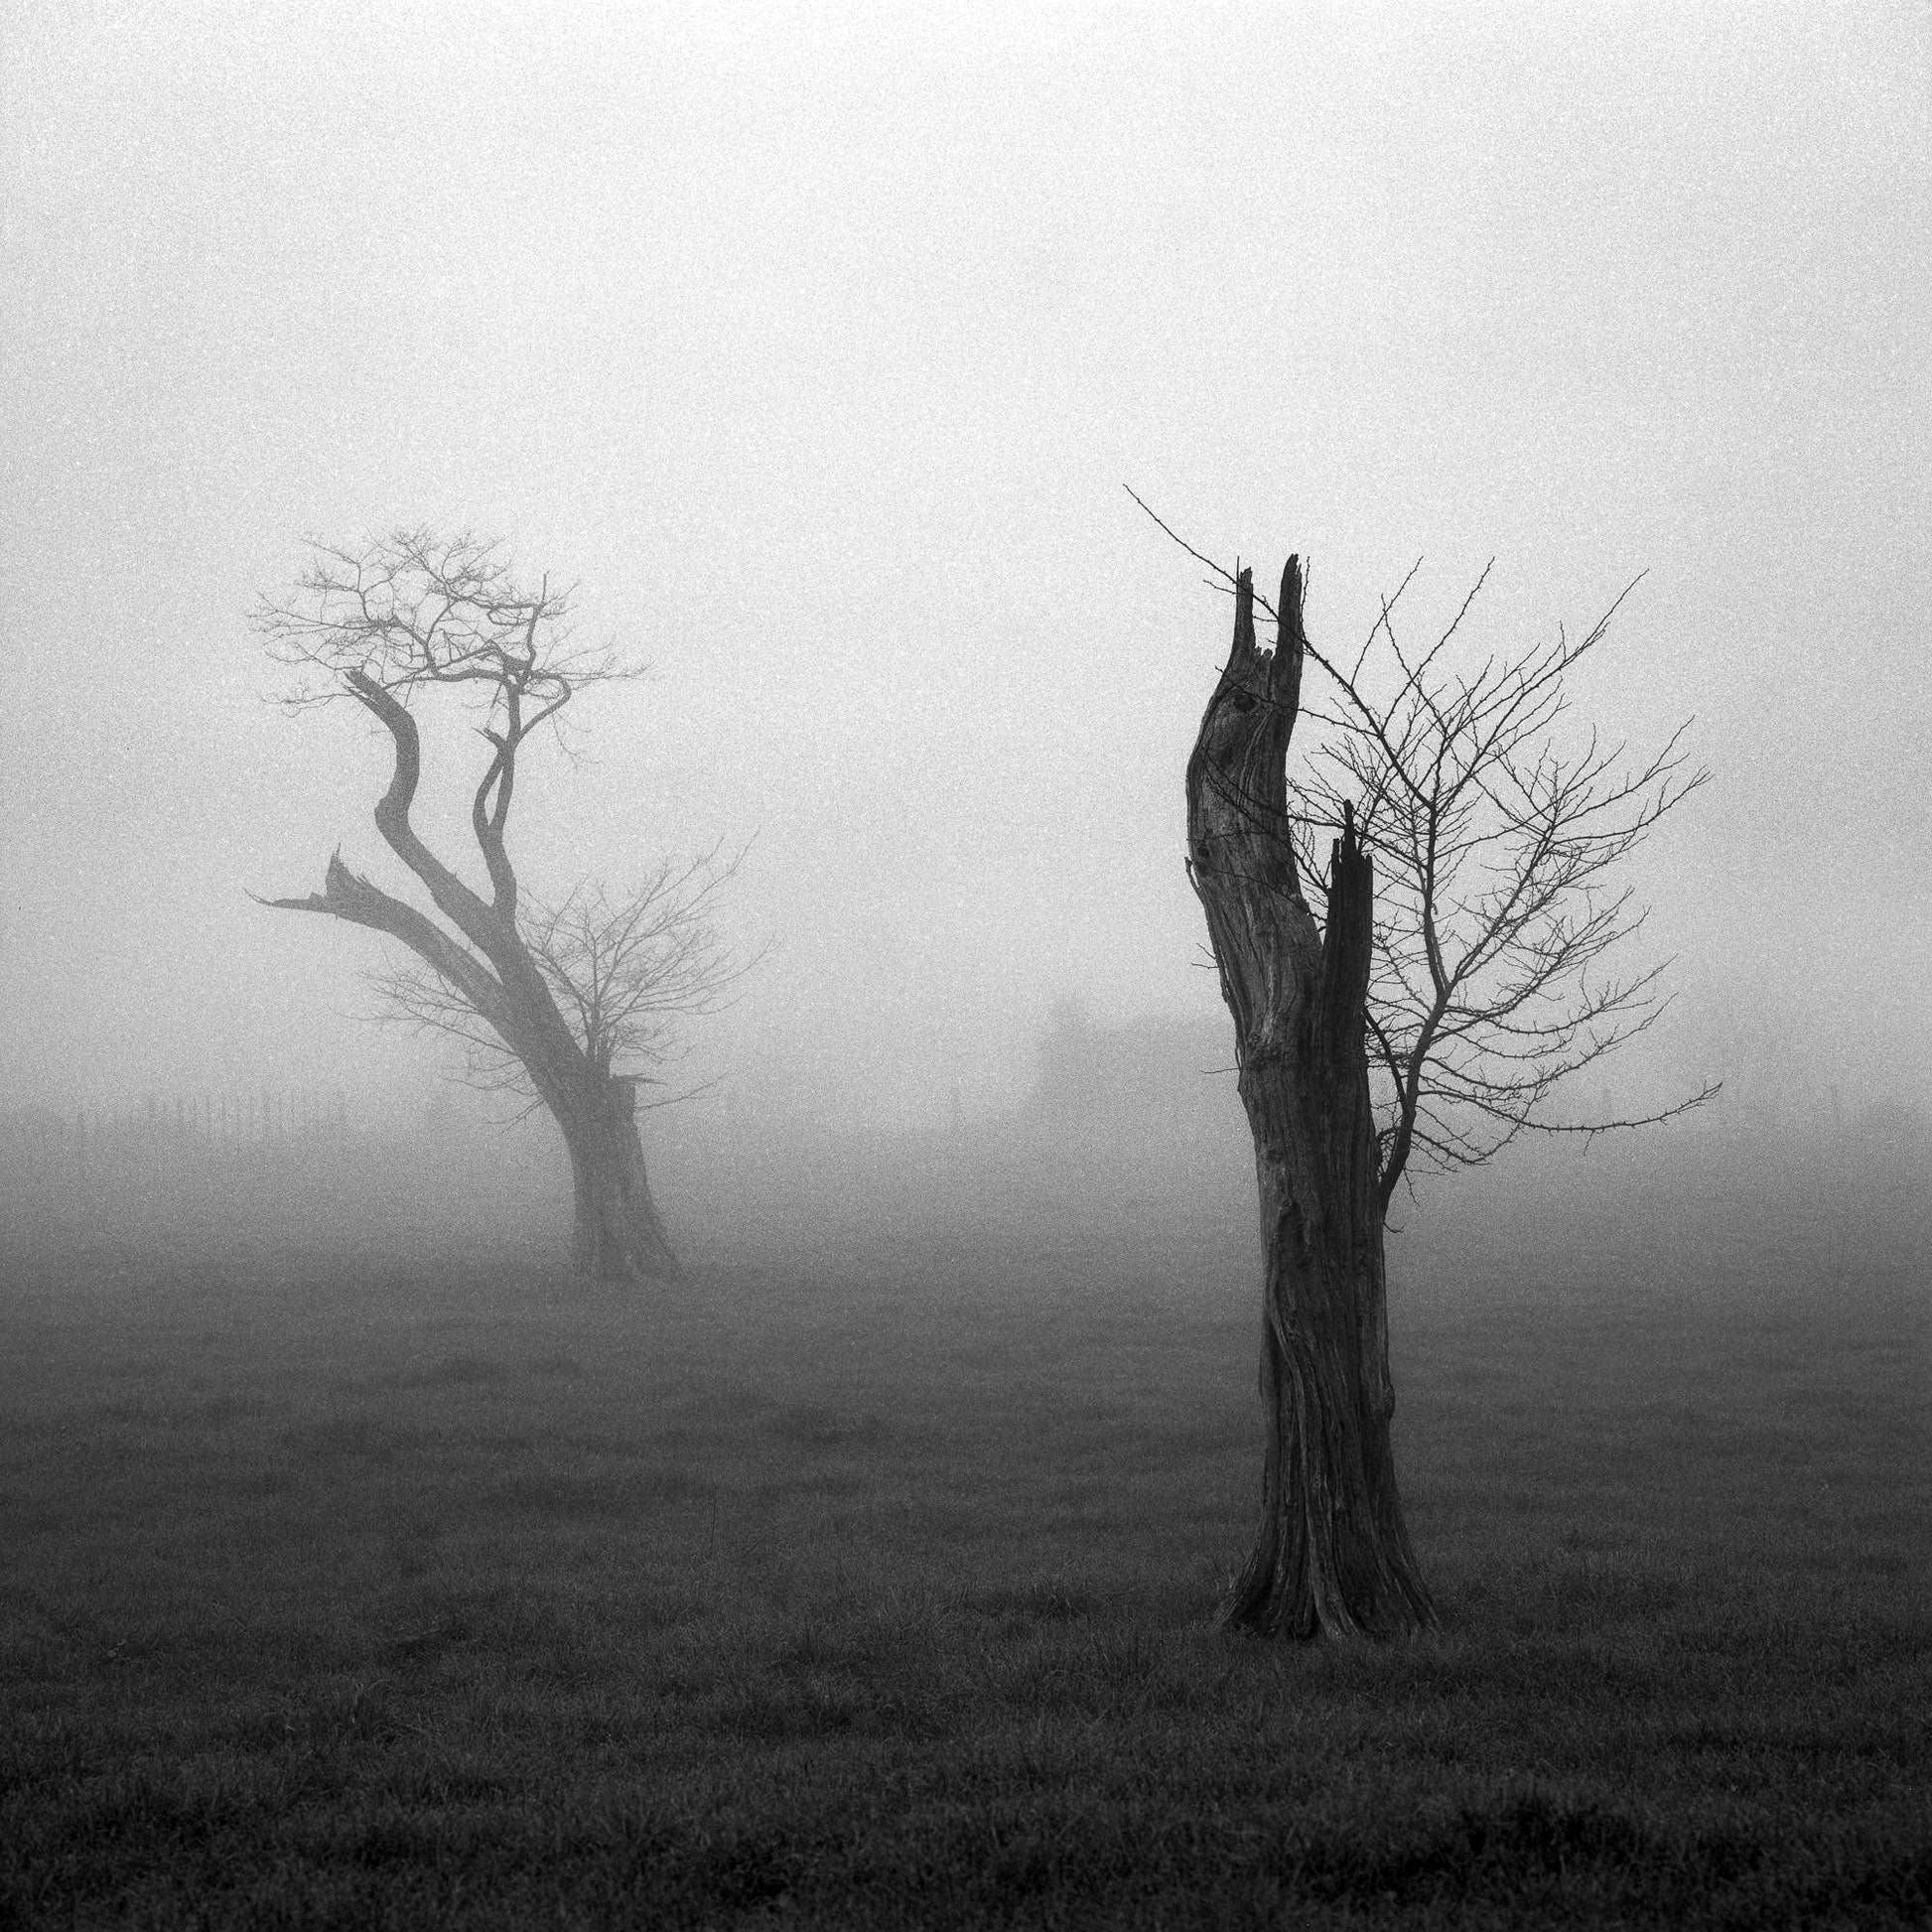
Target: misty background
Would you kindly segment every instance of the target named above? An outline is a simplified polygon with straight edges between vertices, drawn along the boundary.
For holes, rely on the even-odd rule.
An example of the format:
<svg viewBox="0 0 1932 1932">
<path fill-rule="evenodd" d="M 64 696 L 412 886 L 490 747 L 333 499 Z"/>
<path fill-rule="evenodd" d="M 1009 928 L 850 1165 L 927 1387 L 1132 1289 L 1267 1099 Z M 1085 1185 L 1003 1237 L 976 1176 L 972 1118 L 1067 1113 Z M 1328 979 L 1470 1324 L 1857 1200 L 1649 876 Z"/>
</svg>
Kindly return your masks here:
<svg viewBox="0 0 1932 1932">
<path fill-rule="evenodd" d="M 1655 909 L 1631 962 L 1674 954 L 1678 1006 L 1642 1046 L 1584 1082 L 1575 1117 L 1724 1079 L 1724 1101 L 1637 1151 L 1542 1149 L 1465 1199 L 1494 1202 L 1532 1177 L 1630 1203 L 1667 1169 L 1762 1189 L 1827 1150 L 1916 1201 L 1925 1174 L 1932 571 L 1932 18 L 1922 6 L 1580 9 L 256 7 L 17 5 L 0 28 L 0 419 L 6 702 L 0 705 L 0 1099 L 17 1162 L 74 1168 L 50 1135 L 185 1128 L 339 1162 L 358 1192 L 437 1184 L 512 1218 L 537 1199 L 566 1214 L 563 1154 L 541 1121 L 502 1137 L 444 1045 L 368 1026 L 379 936 L 250 901 L 318 890 L 330 852 L 396 887 L 369 813 L 390 769 L 387 737 L 350 707 L 287 715 L 246 614 L 303 569 L 305 536 L 348 546 L 403 522 L 500 536 L 522 569 L 579 581 L 578 630 L 652 666 L 572 706 L 569 759 L 537 746 L 523 767 L 511 851 L 534 891 L 630 882 L 666 854 L 748 847 L 725 925 L 758 966 L 730 1012 L 695 1024 L 679 1078 L 709 1091 L 642 1124 L 672 1233 L 744 1217 L 781 1235 L 837 1177 L 873 1216 L 1079 1193 L 1096 1212 L 1189 1194 L 1216 1226 L 1252 1185 L 1224 1017 L 1183 867 L 1182 766 L 1228 640 L 1229 606 L 1122 491 L 1128 482 L 1192 543 L 1271 582 L 1290 548 L 1310 559 L 1309 630 L 1318 646 L 1355 644 L 1419 555 L 1406 635 L 1434 635 L 1493 556 L 1469 648 L 1505 652 L 1589 623 L 1645 572 L 1576 688 L 1579 721 L 1654 749 L 1684 717 L 1715 781 L 1643 849 L 1630 881 Z M 432 732 L 422 823 L 444 855 L 468 861 L 465 738 Z M 187 1157 L 139 1183 L 179 1195 Z"/>
</svg>

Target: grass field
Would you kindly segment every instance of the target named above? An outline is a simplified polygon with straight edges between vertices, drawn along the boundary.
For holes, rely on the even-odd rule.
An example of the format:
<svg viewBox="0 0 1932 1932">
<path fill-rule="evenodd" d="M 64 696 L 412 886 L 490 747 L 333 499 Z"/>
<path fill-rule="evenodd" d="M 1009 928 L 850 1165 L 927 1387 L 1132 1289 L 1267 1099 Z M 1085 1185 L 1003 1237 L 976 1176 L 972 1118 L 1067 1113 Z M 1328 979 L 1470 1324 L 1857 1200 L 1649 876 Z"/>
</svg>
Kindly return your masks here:
<svg viewBox="0 0 1932 1932">
<path fill-rule="evenodd" d="M 1244 1550 L 1258 1461 L 1251 1270 L 1148 1264 L 1129 1246 L 1000 1256 L 957 1247 L 821 1272 L 713 1268 L 673 1295 L 586 1296 L 513 1266 L 207 1263 L 45 1243 L 7 1256 L 0 1347 L 0 1925 L 398 1927 L 786 1924 L 830 1926 L 1921 1925 L 1932 1911 L 1932 1607 L 1926 1596 L 1925 1289 L 1915 1273 L 1739 1281 L 1699 1293 L 1640 1279 L 1602 1253 L 1568 1270 L 1400 1287 L 1394 1301 L 1401 1460 L 1415 1535 L 1445 1613 L 1440 1634 L 1392 1648 L 1273 1648 L 1217 1631 L 1216 1594 Z"/>
</svg>

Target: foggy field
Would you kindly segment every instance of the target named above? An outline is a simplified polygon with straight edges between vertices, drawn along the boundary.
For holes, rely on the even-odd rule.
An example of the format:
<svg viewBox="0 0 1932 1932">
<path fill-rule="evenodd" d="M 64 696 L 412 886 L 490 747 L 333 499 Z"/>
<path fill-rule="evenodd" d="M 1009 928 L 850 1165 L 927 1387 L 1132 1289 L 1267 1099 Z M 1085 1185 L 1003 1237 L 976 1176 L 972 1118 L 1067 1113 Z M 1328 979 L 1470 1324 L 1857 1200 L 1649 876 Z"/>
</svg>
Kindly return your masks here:
<svg viewBox="0 0 1932 1932">
<path fill-rule="evenodd" d="M 0 15 L 0 1928 L 815 1928 L 1932 1927 L 1932 7 L 1910 4 L 1063 5 L 21 2 Z"/>
<path fill-rule="evenodd" d="M 1815 1270 L 1798 1241 L 1761 1240 L 1747 1276 L 1660 1272 L 1629 1225 L 1515 1245 L 1513 1269 L 1411 1259 L 1392 1294 L 1401 1471 L 1443 1632 L 1388 1649 L 1274 1648 L 1217 1632 L 1216 1594 L 1244 1551 L 1258 1467 L 1254 1277 L 1236 1244 L 1182 1266 L 1143 1242 L 942 1244 L 804 1269 L 712 1267 L 681 1289 L 625 1299 L 502 1265 L 164 1260 L 48 1236 L 7 1256 L 0 1372 L 5 1725 L 0 1725 L 0 1925 L 864 1925 L 1918 1924 L 1932 1904 L 1923 1272 L 1877 1259 Z"/>
</svg>

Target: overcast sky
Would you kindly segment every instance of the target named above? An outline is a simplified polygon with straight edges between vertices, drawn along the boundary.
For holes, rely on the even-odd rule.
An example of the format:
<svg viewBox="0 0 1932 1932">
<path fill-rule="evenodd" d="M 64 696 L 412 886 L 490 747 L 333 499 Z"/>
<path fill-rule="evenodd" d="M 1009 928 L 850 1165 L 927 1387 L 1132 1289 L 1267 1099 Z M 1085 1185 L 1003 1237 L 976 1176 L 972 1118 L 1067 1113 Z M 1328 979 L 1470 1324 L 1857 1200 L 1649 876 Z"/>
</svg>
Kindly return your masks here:
<svg viewBox="0 0 1932 1932">
<path fill-rule="evenodd" d="M 1070 994 L 1103 1020 L 1215 1006 L 1182 863 L 1182 764 L 1226 643 L 1227 606 L 1122 492 L 1128 482 L 1201 549 L 1275 573 L 1289 548 L 1311 556 L 1316 641 L 1352 640 L 1419 555 L 1412 623 L 1446 618 L 1492 555 L 1475 641 L 1502 649 L 1589 621 L 1644 571 L 1579 700 L 1588 717 L 1648 745 L 1688 714 L 1715 782 L 1637 868 L 1686 994 L 1790 1017 L 1812 1052 L 1869 1087 L 1917 1087 L 1932 1068 L 1931 657 L 1932 12 L 1925 5 L 948 9 L 10 4 L 4 22 L 0 588 L 3 1081 L 16 1101 L 294 1079 L 391 1086 L 421 1062 L 361 1021 L 376 935 L 255 907 L 245 894 L 313 891 L 332 850 L 399 885 L 368 820 L 387 751 L 346 709 L 285 716 L 245 614 L 301 570 L 307 535 L 348 544 L 404 521 L 500 535 L 528 568 L 581 580 L 581 625 L 652 664 L 650 681 L 587 696 L 575 721 L 584 754 L 521 793 L 515 852 L 538 887 L 631 876 L 658 854 L 753 837 L 733 922 L 771 953 L 706 1051 L 822 1119 L 932 1105 L 954 1077 L 987 1104 L 1023 1076 L 1040 1017 Z"/>
</svg>

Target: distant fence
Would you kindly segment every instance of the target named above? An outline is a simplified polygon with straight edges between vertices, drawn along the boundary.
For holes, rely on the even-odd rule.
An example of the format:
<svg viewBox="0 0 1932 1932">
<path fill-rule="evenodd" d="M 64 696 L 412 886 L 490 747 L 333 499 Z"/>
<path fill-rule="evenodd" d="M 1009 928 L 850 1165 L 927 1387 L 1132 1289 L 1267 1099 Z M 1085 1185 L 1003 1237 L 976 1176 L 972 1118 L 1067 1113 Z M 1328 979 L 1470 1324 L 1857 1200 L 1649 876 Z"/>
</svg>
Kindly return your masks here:
<svg viewBox="0 0 1932 1932">
<path fill-rule="evenodd" d="M 571 1201 L 553 1148 L 540 1163 L 493 1125 L 426 1108 L 416 1121 L 366 1095 L 359 1114 L 342 1087 L 264 1087 L 142 1095 L 119 1105 L 23 1108 L 0 1114 L 0 1246 L 52 1237 L 184 1243 L 261 1242 L 273 1247 L 388 1250 L 392 1244 L 427 1238 L 474 1250 L 479 1242 L 508 1252 L 538 1229 L 547 1240 Z"/>
<path fill-rule="evenodd" d="M 0 1156 L 10 1168 L 67 1173 L 85 1177 L 126 1170 L 244 1157 L 265 1150 L 344 1146 L 352 1138 L 345 1089 L 264 1088 L 237 1091 L 146 1096 L 124 1107 L 78 1105 L 69 1109 L 30 1108 L 0 1117 Z"/>
</svg>

